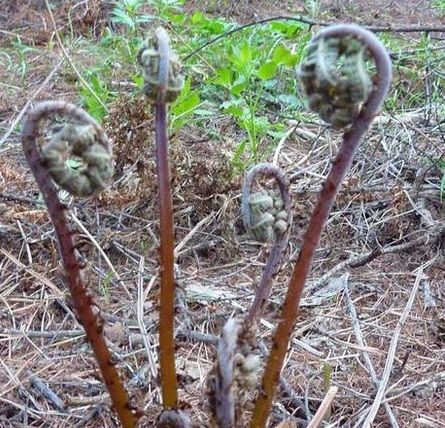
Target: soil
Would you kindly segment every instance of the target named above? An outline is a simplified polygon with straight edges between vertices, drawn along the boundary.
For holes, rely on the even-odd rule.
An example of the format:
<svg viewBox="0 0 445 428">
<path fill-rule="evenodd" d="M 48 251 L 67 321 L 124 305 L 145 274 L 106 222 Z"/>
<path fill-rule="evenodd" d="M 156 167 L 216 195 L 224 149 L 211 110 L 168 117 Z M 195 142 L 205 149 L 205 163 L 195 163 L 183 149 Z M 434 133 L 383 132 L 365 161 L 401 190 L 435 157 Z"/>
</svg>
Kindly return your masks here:
<svg viewBox="0 0 445 428">
<path fill-rule="evenodd" d="M 389 415 L 393 415 L 400 427 L 441 427 L 445 418 L 445 374 L 444 207 L 440 191 L 443 175 L 436 162 L 443 158 L 445 121 L 433 104 L 406 112 L 401 98 L 400 114 L 390 116 L 385 108 L 368 133 L 338 197 L 317 252 L 270 421 L 273 428 L 284 421 L 303 428 L 316 412 L 330 385 L 338 388 L 331 407 L 329 427 L 359 426 L 376 397 L 377 385 L 389 361 L 393 363 L 383 401 L 372 427 L 396 426 Z M 109 406 L 109 398 L 67 292 L 52 225 L 22 152 L 17 125 L 24 105 L 51 98 L 79 101 L 71 68 L 57 65 L 61 57 L 52 32 L 52 20 L 43 1 L 4 1 L 0 1 L 0 61 L 8 61 L 1 47 L 29 45 L 22 79 L 0 65 L 0 128 L 8 134 L 0 150 L 0 427 L 42 426 L 117 427 L 117 420 Z M 106 321 L 105 332 L 114 357 L 134 403 L 146 411 L 140 426 L 154 426 L 161 410 L 159 382 L 157 378 L 157 330 L 159 309 L 157 188 L 153 155 L 153 116 L 142 100 L 136 102 L 125 92 L 112 104 L 104 126 L 113 143 L 117 169 L 109 189 L 85 201 L 63 196 L 83 228 L 72 222 L 86 280 Z M 243 227 L 240 210 L 241 179 L 231 174 L 230 155 L 237 135 L 232 124 L 214 117 L 202 129 L 189 125 L 171 137 L 172 180 L 175 212 L 176 278 L 180 290 L 176 318 L 179 392 L 182 406 L 201 428 L 209 423 L 206 380 L 214 360 L 214 343 L 228 317 L 247 312 L 270 249 L 250 239 Z M 288 121 L 287 126 L 295 129 L 276 154 L 290 184 L 295 214 L 289 244 L 257 335 L 260 345 L 269 346 L 288 282 L 317 193 L 340 143 L 339 135 L 319 122 L 307 123 Z M 244 23 L 282 14 L 301 14 L 319 21 L 350 21 L 377 26 L 443 25 L 443 19 L 428 1 L 367 1 L 273 2 L 260 0 L 216 1 L 185 1 L 185 10 L 198 10 Z M 97 38 L 109 23 L 110 3 L 97 0 L 51 1 L 59 33 Z M 427 77 L 412 78 L 402 68 L 395 73 L 394 91 L 401 85 L 415 91 L 427 86 Z M 246 421 L 255 397 L 255 387 L 243 396 Z M 73 63 L 87 64 L 92 58 L 73 53 Z M 42 85 L 53 70 L 54 77 Z M 21 74 L 19 62 L 13 68 Z"/>
</svg>

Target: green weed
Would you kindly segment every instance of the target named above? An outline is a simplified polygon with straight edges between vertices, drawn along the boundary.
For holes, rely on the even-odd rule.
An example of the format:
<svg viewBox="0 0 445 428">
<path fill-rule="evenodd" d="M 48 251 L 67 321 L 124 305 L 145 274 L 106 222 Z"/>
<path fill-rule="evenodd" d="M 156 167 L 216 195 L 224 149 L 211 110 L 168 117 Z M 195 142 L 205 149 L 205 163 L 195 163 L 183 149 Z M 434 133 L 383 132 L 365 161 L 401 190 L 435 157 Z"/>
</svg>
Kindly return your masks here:
<svg viewBox="0 0 445 428">
<path fill-rule="evenodd" d="M 0 59 L 0 64 L 4 65 L 4 68 L 20 78 L 23 81 L 28 71 L 29 64 L 28 57 L 30 53 L 37 53 L 38 49 L 32 47 L 22 42 L 21 38 L 17 36 L 15 40 L 6 48 L 0 52 L 2 59 Z"/>
<path fill-rule="evenodd" d="M 140 29 L 140 25 L 152 21 L 155 17 L 152 15 L 146 14 L 141 11 L 141 8 L 149 3 L 147 0 L 119 0 L 115 1 L 113 10 L 111 16 L 111 21 L 116 24 L 125 26 L 132 32 L 136 32 Z"/>
<path fill-rule="evenodd" d="M 99 73 L 94 70 L 89 70 L 84 77 L 97 96 L 103 103 L 102 105 L 97 98 L 93 96 L 91 92 L 86 87 L 82 86 L 80 90 L 80 93 L 82 97 L 83 104 L 87 110 L 96 120 L 101 121 L 107 113 L 103 105 L 110 101 L 113 97 L 106 84 L 101 78 Z"/>
<path fill-rule="evenodd" d="M 137 92 L 143 84 L 134 61 L 140 45 L 149 28 L 167 22 L 173 26 L 172 43 L 181 58 L 187 58 L 184 65 L 188 79 L 178 100 L 170 106 L 170 132 L 176 132 L 185 126 L 200 126 L 212 116 L 219 115 L 229 120 L 235 134 L 239 137 L 231 155 L 234 171 L 241 172 L 255 162 L 262 161 L 274 150 L 276 143 L 287 129 L 286 120 L 290 118 L 311 119 L 303 102 L 304 98 L 295 76 L 295 69 L 305 54 L 306 47 L 311 35 L 307 25 L 294 21 L 281 20 L 243 29 L 228 36 L 224 34 L 236 28 L 237 24 L 221 17 L 210 17 L 199 11 L 188 15 L 182 8 L 183 0 L 122 0 L 114 2 L 112 17 L 113 26 L 105 30 L 98 47 L 91 45 L 90 49 L 98 59 L 107 58 L 100 66 L 87 70 L 87 80 L 104 103 L 109 103 L 114 97 L 109 81 L 120 76 L 130 77 Z M 395 78 L 391 93 L 385 104 L 385 108 L 392 113 L 424 106 L 427 101 L 441 103 L 445 86 L 444 80 L 440 73 L 441 55 L 434 42 L 429 36 L 422 37 L 413 48 L 412 41 L 400 35 L 389 33 L 379 34 L 393 54 Z M 85 89 L 80 89 L 84 105 L 93 116 L 99 119 L 107 112 Z M 425 94 L 422 76 L 429 75 L 431 93 Z M 221 37 L 218 41 L 207 46 L 195 55 L 189 56 L 194 51 L 216 37 Z M 320 12 L 318 1 L 305 2 L 315 14 Z"/>
<path fill-rule="evenodd" d="M 445 16 L 445 0 L 433 0 L 431 3 L 433 8 L 436 9 L 440 16 Z"/>
</svg>

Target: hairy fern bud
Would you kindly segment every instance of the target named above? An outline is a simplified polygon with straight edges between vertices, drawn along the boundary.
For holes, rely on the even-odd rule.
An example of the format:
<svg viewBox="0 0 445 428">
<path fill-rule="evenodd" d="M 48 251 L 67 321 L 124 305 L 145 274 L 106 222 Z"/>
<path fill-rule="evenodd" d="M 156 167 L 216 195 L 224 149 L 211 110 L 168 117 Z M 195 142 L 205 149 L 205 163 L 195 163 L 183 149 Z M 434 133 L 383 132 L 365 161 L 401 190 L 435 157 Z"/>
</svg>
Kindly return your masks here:
<svg viewBox="0 0 445 428">
<path fill-rule="evenodd" d="M 273 191 L 260 191 L 250 195 L 248 203 L 250 208 L 250 217 L 249 230 L 259 242 L 263 242 L 272 241 L 275 237 L 283 235 L 288 230 L 288 213 L 284 208 L 284 204 L 280 194 Z"/>
<path fill-rule="evenodd" d="M 106 186 L 106 182 L 112 177 L 114 169 L 111 150 L 98 141 L 98 131 L 92 124 L 85 124 L 67 123 L 57 132 L 53 136 L 50 141 L 41 147 L 41 157 L 54 181 L 63 189 L 76 196 L 84 197 L 89 196 L 101 190 Z M 70 155 L 80 158 L 80 165 L 75 165 L 67 159 Z"/>
<path fill-rule="evenodd" d="M 138 53 L 137 60 L 143 71 L 144 85 L 143 91 L 146 97 L 153 102 L 157 100 L 159 88 L 161 83 L 159 75 L 160 57 L 160 53 L 157 35 L 152 35 L 144 43 Z M 176 54 L 169 52 L 168 77 L 166 88 L 165 102 L 170 103 L 176 100 L 182 90 L 184 83 L 184 77 L 181 73 L 182 67 Z"/>
<path fill-rule="evenodd" d="M 359 113 L 362 104 L 366 102 L 372 90 L 373 84 L 367 69 L 368 56 L 366 47 L 363 42 L 353 35 L 347 35 L 340 37 L 327 37 L 321 36 L 314 39 L 308 46 L 308 55 L 301 65 L 297 73 L 309 101 L 309 108 L 318 113 L 323 120 L 331 124 L 334 129 L 340 130 L 350 125 Z"/>
</svg>

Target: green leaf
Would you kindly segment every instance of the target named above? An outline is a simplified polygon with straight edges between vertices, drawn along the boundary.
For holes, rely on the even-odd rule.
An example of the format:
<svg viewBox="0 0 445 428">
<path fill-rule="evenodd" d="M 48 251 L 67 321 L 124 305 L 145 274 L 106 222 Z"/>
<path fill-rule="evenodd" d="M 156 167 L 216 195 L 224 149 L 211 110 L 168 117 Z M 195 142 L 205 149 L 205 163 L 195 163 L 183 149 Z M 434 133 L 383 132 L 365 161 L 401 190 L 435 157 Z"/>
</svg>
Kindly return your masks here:
<svg viewBox="0 0 445 428">
<path fill-rule="evenodd" d="M 241 75 L 237 77 L 237 79 L 233 83 L 230 88 L 231 93 L 236 96 L 239 96 L 248 86 L 248 81 L 246 81 L 245 77 Z"/>
<path fill-rule="evenodd" d="M 128 15 L 125 11 L 119 9 L 115 9 L 112 14 L 111 21 L 118 24 L 122 24 L 126 25 L 131 28 L 134 28 L 135 24 L 135 23 L 132 17 Z"/>
<path fill-rule="evenodd" d="M 284 22 L 277 21 L 270 23 L 270 27 L 274 30 L 275 30 L 281 33 L 288 38 L 292 38 L 303 30 L 307 28 L 307 24 L 305 24 L 297 22 L 289 22 L 291 21 Z"/>
<path fill-rule="evenodd" d="M 241 60 L 243 64 L 249 64 L 252 60 L 252 53 L 249 42 L 248 44 L 246 41 L 242 46 L 240 52 L 240 60 Z"/>
<path fill-rule="evenodd" d="M 230 114 L 235 117 L 239 118 L 243 117 L 244 113 L 244 111 L 240 104 L 239 100 L 231 100 L 233 101 L 229 101 L 222 104 L 221 107 L 226 113 Z"/>
<path fill-rule="evenodd" d="M 202 13 L 203 12 L 197 11 L 192 15 L 191 19 L 191 23 L 195 25 L 201 24 L 204 20 L 204 17 Z"/>
<path fill-rule="evenodd" d="M 144 80 L 143 76 L 138 73 L 134 73 L 130 75 L 130 77 L 133 82 L 138 88 L 142 88 L 144 84 Z"/>
<path fill-rule="evenodd" d="M 277 69 L 277 64 L 273 62 L 267 62 L 259 67 L 258 72 L 258 77 L 263 80 L 271 79 L 275 76 Z"/>
<path fill-rule="evenodd" d="M 238 146 L 233 156 L 232 161 L 234 164 L 238 164 L 239 166 L 241 156 L 242 156 L 245 150 L 247 142 L 247 140 L 243 140 Z"/>
<path fill-rule="evenodd" d="M 171 125 L 173 129 L 177 129 L 181 127 L 189 121 L 192 115 L 200 104 L 201 103 L 199 93 L 197 90 L 191 90 L 191 79 L 187 79 L 182 90 L 180 95 L 170 108 L 171 120 Z"/>
<path fill-rule="evenodd" d="M 230 55 L 230 58 L 235 67 L 240 71 L 247 70 L 251 68 L 252 62 L 252 52 L 249 44 L 246 42 L 241 45 L 241 47 L 237 46 L 232 46 L 232 55 Z"/>
<path fill-rule="evenodd" d="M 195 31 L 200 32 L 206 32 L 212 34 L 220 34 L 224 33 L 229 26 L 229 24 L 222 20 L 217 18 L 213 19 L 208 18 L 203 15 L 202 12 L 196 11 L 191 18 L 191 22 L 193 26 Z"/>
<path fill-rule="evenodd" d="M 191 113 L 200 103 L 200 99 L 199 94 L 195 91 L 189 93 L 187 97 L 177 100 L 178 102 L 171 108 L 171 112 L 176 115 L 185 115 Z"/>
<path fill-rule="evenodd" d="M 284 65 L 292 67 L 296 65 L 297 61 L 297 57 L 288 49 L 282 44 L 279 44 L 275 49 L 272 56 L 272 61 L 277 64 L 284 64 Z"/>
<path fill-rule="evenodd" d="M 218 76 L 214 79 L 214 83 L 218 84 L 229 89 L 231 85 L 232 81 L 232 73 L 231 69 L 227 68 L 216 69 L 217 75 Z"/>
</svg>

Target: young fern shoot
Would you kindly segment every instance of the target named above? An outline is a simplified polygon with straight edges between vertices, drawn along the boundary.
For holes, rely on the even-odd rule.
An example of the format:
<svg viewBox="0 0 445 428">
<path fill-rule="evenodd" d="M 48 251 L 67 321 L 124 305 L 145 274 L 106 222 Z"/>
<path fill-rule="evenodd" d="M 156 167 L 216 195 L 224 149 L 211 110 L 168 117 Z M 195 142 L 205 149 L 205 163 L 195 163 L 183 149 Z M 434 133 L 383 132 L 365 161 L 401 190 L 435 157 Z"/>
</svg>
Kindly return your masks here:
<svg viewBox="0 0 445 428">
<path fill-rule="evenodd" d="M 274 241 L 252 305 L 246 319 L 247 324 L 254 324 L 260 315 L 269 296 L 273 278 L 277 273 L 288 242 L 292 220 L 291 200 L 287 182 L 282 171 L 272 164 L 262 163 L 251 168 L 247 174 L 243 184 L 242 195 L 242 204 L 241 208 L 245 227 L 259 242 Z M 274 179 L 279 188 L 279 193 L 267 191 L 252 193 L 252 187 L 258 176 L 262 176 Z"/>
<path fill-rule="evenodd" d="M 391 65 L 389 55 L 379 40 L 370 32 L 355 25 L 340 24 L 328 27 L 315 36 L 308 48 L 308 58 L 300 65 L 299 75 L 309 100 L 309 105 L 336 129 L 343 129 L 343 141 L 320 193 L 306 231 L 299 255 L 294 268 L 279 318 L 279 323 L 273 339 L 272 348 L 266 366 L 250 424 L 251 428 L 262 428 L 266 425 L 272 402 L 298 312 L 300 299 L 320 237 L 343 179 L 352 162 L 360 141 L 381 107 L 389 89 L 391 77 Z M 365 60 L 367 55 L 375 62 L 376 74 L 369 78 Z"/>
<path fill-rule="evenodd" d="M 175 359 L 174 324 L 175 314 L 174 243 L 173 213 L 167 127 L 167 104 L 175 100 L 182 89 L 184 80 L 181 74 L 181 67 L 175 55 L 170 51 L 168 33 L 162 28 L 156 31 L 153 37 L 149 38 L 138 53 L 138 61 L 143 71 L 144 83 L 144 93 L 149 101 L 154 104 L 155 116 L 156 165 L 159 188 L 160 220 L 160 281 L 161 285 L 159 330 L 160 368 L 161 386 L 164 412 L 159 422 L 159 426 L 187 427 L 190 422 L 182 412 L 177 411 L 178 399 Z"/>
<path fill-rule="evenodd" d="M 252 305 L 245 319 L 238 319 L 230 318 L 225 325 L 217 346 L 216 355 L 216 363 L 208 379 L 210 408 L 212 413 L 214 426 L 221 428 L 234 428 L 243 427 L 243 412 L 246 406 L 245 393 L 257 384 L 259 372 L 262 366 L 261 356 L 256 341 L 256 332 L 258 325 L 258 320 L 267 301 L 274 276 L 277 272 L 287 244 L 292 220 L 291 202 L 287 183 L 281 170 L 273 165 L 264 163 L 255 166 L 247 173 L 242 190 L 242 211 L 244 223 L 247 231 L 253 235 L 255 239 L 261 242 L 273 241 L 272 248 Z M 252 189 L 258 176 L 273 179 L 278 186 L 279 192 L 266 190 L 252 193 Z"/>
<path fill-rule="evenodd" d="M 49 214 L 54 225 L 67 282 L 78 318 L 85 330 L 87 339 L 92 347 L 113 404 L 123 427 L 131 428 L 136 426 L 137 417 L 130 404 L 126 390 L 114 364 L 103 334 L 103 321 L 91 294 L 82 281 L 81 268 L 75 256 L 75 247 L 71 231 L 65 214 L 66 206 L 60 202 L 54 180 L 59 186 L 75 196 L 89 196 L 101 190 L 113 174 L 113 164 L 110 144 L 102 128 L 84 111 L 71 104 L 58 101 L 47 101 L 39 104 L 29 113 L 24 123 L 21 137 L 25 156 L 45 200 Z M 37 141 L 43 136 L 42 125 L 53 116 L 61 116 L 72 120 L 54 133 L 50 141 L 40 146 Z M 74 170 L 64 161 L 64 157 L 70 153 L 81 158 L 84 164 L 80 169 Z"/>
</svg>

